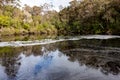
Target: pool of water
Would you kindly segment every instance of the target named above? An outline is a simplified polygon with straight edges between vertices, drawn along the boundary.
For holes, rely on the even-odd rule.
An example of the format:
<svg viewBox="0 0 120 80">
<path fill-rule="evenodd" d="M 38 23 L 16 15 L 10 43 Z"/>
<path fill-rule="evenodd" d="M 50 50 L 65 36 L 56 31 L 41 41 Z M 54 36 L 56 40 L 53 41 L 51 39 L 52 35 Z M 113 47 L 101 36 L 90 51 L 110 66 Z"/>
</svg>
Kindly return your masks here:
<svg viewBox="0 0 120 80">
<path fill-rule="evenodd" d="M 13 41 L 4 41 L 0 42 L 0 80 L 120 80 L 120 36 L 94 35 L 90 35 L 86 36 L 66 36 L 51 38 L 38 39 L 34 40 L 20 41 L 21 40 Z"/>
</svg>

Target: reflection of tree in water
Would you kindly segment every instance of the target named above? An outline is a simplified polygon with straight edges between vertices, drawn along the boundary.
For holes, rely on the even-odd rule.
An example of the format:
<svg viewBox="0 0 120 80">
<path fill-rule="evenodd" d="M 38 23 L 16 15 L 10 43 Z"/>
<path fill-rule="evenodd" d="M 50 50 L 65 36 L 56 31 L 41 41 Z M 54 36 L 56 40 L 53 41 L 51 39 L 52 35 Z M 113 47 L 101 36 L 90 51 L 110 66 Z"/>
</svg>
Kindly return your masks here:
<svg viewBox="0 0 120 80">
<path fill-rule="evenodd" d="M 92 51 L 87 50 L 89 51 L 82 49 L 71 49 L 73 50 L 68 50 L 63 52 L 68 56 L 69 56 L 69 60 L 75 62 L 73 61 L 77 61 L 75 60 L 79 61 L 80 65 L 85 65 L 89 67 L 90 68 L 101 69 L 101 73 L 102 72 L 107 75 L 107 74 L 112 73 L 110 74 L 116 75 L 120 73 L 120 52 L 116 52 L 119 54 L 113 54 L 113 57 L 111 53 L 110 55 L 109 52 L 101 52 L 100 54 L 100 50 L 98 51 L 94 50 L 96 51 L 92 50 Z"/>
<path fill-rule="evenodd" d="M 61 51 L 67 55 L 68 57 L 69 55 L 69 60 L 74 62 L 75 60 L 79 61 L 80 65 L 86 65 L 88 67 L 97 69 L 101 69 L 101 73 L 102 71 L 104 74 L 113 73 L 111 74 L 116 74 L 120 73 L 120 52 L 119 39 L 112 39 L 104 40 L 90 39 L 92 40 L 86 39 L 81 39 L 83 40 L 71 41 L 62 42 L 58 44 L 59 46 L 60 51 Z"/>
<path fill-rule="evenodd" d="M 15 78 L 19 68 L 20 64 L 20 63 L 16 61 L 20 60 L 15 57 L 10 58 L 6 57 L 5 58 L 4 56 L 2 65 L 5 67 L 5 71 L 8 76 L 10 79 L 14 79 Z"/>
<path fill-rule="evenodd" d="M 21 64 L 19 61 L 21 58 L 17 57 L 21 54 L 24 54 L 26 56 L 35 55 L 33 56 L 43 55 L 43 54 L 42 50 L 41 52 L 42 46 L 27 46 L 23 47 L 14 47 L 16 48 L 12 47 L 0 47 L 0 58 L 2 62 L 2 66 L 6 67 L 5 68 L 5 72 L 8 76 L 8 79 L 15 80 L 17 76 L 17 73 Z M 55 47 L 53 46 L 55 45 L 48 46 L 50 45 L 45 45 L 43 46 L 47 47 L 47 48 L 49 52 L 49 48 L 50 50 Z"/>
<path fill-rule="evenodd" d="M 116 75 L 120 73 L 120 61 L 108 61 L 110 62 L 106 62 L 102 67 L 101 71 L 105 74 L 111 73 L 115 75 Z"/>
<path fill-rule="evenodd" d="M 4 53 L 3 52 L 1 56 L 2 60 L 2 64 L 5 68 L 5 72 L 8 76 L 8 79 L 15 80 L 17 80 L 15 78 L 21 63 L 19 62 L 20 58 L 18 58 L 18 56 L 19 50 L 18 53 L 16 49 L 15 51 L 14 48 L 6 47 L 5 50 L 7 51 L 3 51 Z M 3 48 L 3 50 L 4 50 L 4 49 Z"/>
<path fill-rule="evenodd" d="M 106 50 L 106 43 L 108 47 L 111 46 L 116 47 L 116 44 L 119 44 L 115 41 L 116 43 L 114 43 L 114 40 L 109 41 L 101 40 L 102 41 L 96 40 L 81 40 L 79 41 L 68 41 L 58 42 L 47 45 L 42 45 L 48 49 L 48 51 L 53 51 L 57 49 L 58 49 L 63 52 L 68 56 L 70 61 L 74 61 L 78 60 L 81 65 L 84 64 L 89 67 L 91 68 L 95 68 L 96 69 L 101 68 L 101 72 L 103 72 L 104 74 L 113 73 L 111 74 L 116 74 L 120 73 L 120 49 L 112 52 L 111 51 L 115 49 L 108 50 L 108 53 Z M 18 58 L 19 53 L 23 53 L 27 56 L 30 56 L 32 53 L 34 56 L 43 55 L 42 51 L 41 53 L 42 46 L 27 46 L 29 47 L 14 48 L 10 48 L 10 47 L 2 49 L 0 47 L 0 56 L 2 59 L 2 64 L 5 68 L 5 71 L 6 73 L 12 80 L 15 79 L 17 73 L 20 66 L 19 59 L 21 58 Z M 103 51 L 103 52 L 100 51 L 104 50 Z M 117 47 L 119 47 L 118 45 Z M 86 49 L 87 47 L 87 51 Z M 2 52 L 2 56 L 1 54 Z M 110 44 L 107 44 L 108 43 Z"/>
</svg>

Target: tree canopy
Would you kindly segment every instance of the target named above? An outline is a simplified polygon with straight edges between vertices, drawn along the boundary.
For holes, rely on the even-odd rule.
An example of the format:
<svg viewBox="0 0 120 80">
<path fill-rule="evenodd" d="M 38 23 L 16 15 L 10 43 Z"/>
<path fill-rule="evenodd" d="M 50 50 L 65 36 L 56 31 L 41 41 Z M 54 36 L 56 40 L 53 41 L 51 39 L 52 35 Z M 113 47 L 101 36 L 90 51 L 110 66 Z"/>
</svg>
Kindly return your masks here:
<svg viewBox="0 0 120 80">
<path fill-rule="evenodd" d="M 65 7 L 60 6 L 60 12 L 55 11 L 50 9 L 54 6 L 46 3 L 43 5 L 30 7 L 29 5 L 25 5 L 21 10 L 18 6 L 20 1 L 18 0 L 0 0 L 0 29 L 1 34 L 6 35 L 8 31 L 12 34 L 35 34 L 58 33 L 71 34 L 115 34 L 119 35 L 120 33 L 120 1 L 118 0 L 73 0 L 71 1 L 69 6 L 64 8 Z"/>
</svg>

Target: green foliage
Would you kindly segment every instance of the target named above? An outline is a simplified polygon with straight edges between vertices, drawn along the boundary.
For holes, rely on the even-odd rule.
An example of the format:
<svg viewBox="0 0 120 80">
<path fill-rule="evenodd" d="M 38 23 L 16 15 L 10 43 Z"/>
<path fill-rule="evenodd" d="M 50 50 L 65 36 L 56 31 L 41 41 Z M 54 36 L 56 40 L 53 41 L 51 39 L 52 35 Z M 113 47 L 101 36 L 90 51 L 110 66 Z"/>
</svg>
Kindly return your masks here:
<svg viewBox="0 0 120 80">
<path fill-rule="evenodd" d="M 0 26 L 6 27 L 10 26 L 11 22 L 11 18 L 6 16 L 0 16 Z"/>
<path fill-rule="evenodd" d="M 54 33 L 71 34 L 118 34 L 119 36 L 120 32 L 120 1 L 118 0 L 77 0 L 73 0 L 70 2 L 70 6 L 63 8 L 60 12 L 52 11 L 48 10 L 48 7 L 51 7 L 47 4 L 46 4 L 42 6 L 35 6 L 31 7 L 27 5 L 25 6 L 23 10 L 20 9 L 16 6 L 15 6 L 18 2 L 18 0 L 3 0 L 0 3 L 0 33 L 1 31 L 0 35 L 22 34 L 49 34 Z M 9 1 L 10 1 L 11 4 L 9 4 Z"/>
<path fill-rule="evenodd" d="M 22 27 L 27 30 L 31 27 L 30 26 L 28 23 L 24 23 Z"/>
<path fill-rule="evenodd" d="M 1 15 L 3 16 L 0 16 L 0 26 L 4 28 L 5 27 L 11 27 L 18 28 L 20 26 L 24 26 L 20 24 L 22 23 L 18 20 L 12 19 L 11 17 L 5 16 Z"/>
<path fill-rule="evenodd" d="M 69 32 L 73 33 L 88 34 L 120 34 L 119 31 L 120 33 L 120 25 L 119 27 L 120 23 L 120 1 L 118 0 L 85 0 L 81 1 L 73 0 L 74 1 L 70 2 L 70 6 L 69 6 L 66 8 L 65 8 L 59 12 L 60 22 L 62 26 L 62 28 L 66 30 L 69 34 Z"/>
</svg>

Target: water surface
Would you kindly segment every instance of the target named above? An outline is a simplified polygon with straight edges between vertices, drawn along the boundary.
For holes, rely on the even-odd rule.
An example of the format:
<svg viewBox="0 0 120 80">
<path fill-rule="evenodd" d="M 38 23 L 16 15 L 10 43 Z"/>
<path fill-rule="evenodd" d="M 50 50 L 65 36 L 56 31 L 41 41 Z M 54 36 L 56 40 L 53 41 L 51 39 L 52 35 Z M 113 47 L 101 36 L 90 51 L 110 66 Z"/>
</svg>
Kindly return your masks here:
<svg viewBox="0 0 120 80">
<path fill-rule="evenodd" d="M 15 41 L 3 40 L 0 44 L 0 80 L 120 80 L 120 36 L 110 36 L 104 35 L 106 36 L 96 35 L 90 35 L 88 36 L 66 36 L 52 37 L 37 39 L 30 39 L 23 41 L 25 40 L 19 40 L 19 39 Z"/>
</svg>

